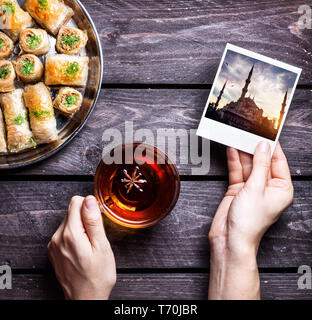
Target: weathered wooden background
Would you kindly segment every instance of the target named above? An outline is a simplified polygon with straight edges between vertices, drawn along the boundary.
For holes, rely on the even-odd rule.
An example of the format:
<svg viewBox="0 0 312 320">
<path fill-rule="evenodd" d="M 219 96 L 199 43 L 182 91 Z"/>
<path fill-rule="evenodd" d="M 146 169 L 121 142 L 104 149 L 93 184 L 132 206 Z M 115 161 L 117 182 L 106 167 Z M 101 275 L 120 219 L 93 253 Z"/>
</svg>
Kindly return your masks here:
<svg viewBox="0 0 312 320">
<path fill-rule="evenodd" d="M 0 173 L 0 264 L 10 264 L 13 269 L 13 290 L 0 290 L 0 298 L 44 299 L 63 298 L 46 255 L 46 245 L 65 214 L 69 200 L 74 194 L 86 195 L 93 192 L 92 177 L 104 146 L 102 135 L 105 129 L 112 127 L 123 129 L 125 120 L 133 121 L 135 128 L 148 128 L 156 132 L 158 128 L 196 129 L 226 42 L 232 43 L 300 67 L 303 71 L 280 141 L 288 158 L 295 187 L 295 202 L 266 234 L 261 245 L 258 258 L 261 275 L 262 297 L 266 299 L 312 299 L 312 290 L 299 290 L 297 268 L 301 265 L 312 265 L 312 135 L 312 31 L 297 29 L 298 7 L 302 4 L 312 5 L 312 1 L 264 0 L 209 1 L 189 0 L 180 1 L 120 0 L 88 0 L 82 1 L 95 23 L 102 42 L 104 58 L 104 79 L 100 97 L 95 110 L 85 127 L 71 143 L 52 158 L 27 168 Z M 107 232 L 115 253 L 119 277 L 111 298 L 126 299 L 160 298 L 181 299 L 207 299 L 209 263 L 209 246 L 207 236 L 214 213 L 226 187 L 225 147 L 211 142 L 211 168 L 206 176 L 191 176 L 190 166 L 178 163 L 182 182 L 181 195 L 176 207 L 168 217 L 153 228 L 137 231 L 122 229 L 106 220 Z"/>
</svg>

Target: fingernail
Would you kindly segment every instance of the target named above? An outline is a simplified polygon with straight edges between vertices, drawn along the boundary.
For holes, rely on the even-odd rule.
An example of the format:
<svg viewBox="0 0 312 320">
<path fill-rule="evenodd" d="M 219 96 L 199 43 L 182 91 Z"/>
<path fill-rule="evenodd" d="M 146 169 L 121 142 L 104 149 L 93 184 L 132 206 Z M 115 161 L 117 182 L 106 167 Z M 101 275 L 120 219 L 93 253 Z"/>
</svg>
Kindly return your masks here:
<svg viewBox="0 0 312 320">
<path fill-rule="evenodd" d="M 269 143 L 265 141 L 262 141 L 260 144 L 260 152 L 265 153 L 267 153 L 269 149 Z"/>
<path fill-rule="evenodd" d="M 97 203 L 95 197 L 91 196 L 88 196 L 86 199 L 85 204 L 87 209 L 91 209 L 90 210 L 98 208 L 97 207 Z"/>
</svg>

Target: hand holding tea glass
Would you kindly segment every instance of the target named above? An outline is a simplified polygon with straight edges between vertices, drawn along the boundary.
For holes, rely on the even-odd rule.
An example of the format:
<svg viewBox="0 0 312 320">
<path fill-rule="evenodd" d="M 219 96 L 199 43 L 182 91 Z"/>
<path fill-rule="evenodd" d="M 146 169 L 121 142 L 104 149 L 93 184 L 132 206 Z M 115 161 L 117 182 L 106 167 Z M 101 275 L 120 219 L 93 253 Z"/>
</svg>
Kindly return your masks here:
<svg viewBox="0 0 312 320">
<path fill-rule="evenodd" d="M 281 214 L 293 202 L 293 188 L 287 160 L 278 142 L 271 160 L 270 146 L 267 142 L 260 142 L 257 147 L 254 157 L 250 155 L 232 148 L 227 148 L 227 154 L 229 174 L 229 187 L 216 212 L 209 235 L 211 249 L 209 299 L 260 299 L 260 284 L 256 257 L 261 238 L 269 227 L 276 222 Z"/>
<path fill-rule="evenodd" d="M 78 196 L 71 198 L 68 213 L 48 244 L 48 252 L 49 258 L 55 270 L 56 276 L 61 285 L 67 299 L 84 299 L 103 300 L 108 299 L 110 293 L 116 282 L 116 269 L 114 257 L 110 244 L 106 236 L 100 210 L 95 198 L 92 195 L 85 198 Z"/>
</svg>

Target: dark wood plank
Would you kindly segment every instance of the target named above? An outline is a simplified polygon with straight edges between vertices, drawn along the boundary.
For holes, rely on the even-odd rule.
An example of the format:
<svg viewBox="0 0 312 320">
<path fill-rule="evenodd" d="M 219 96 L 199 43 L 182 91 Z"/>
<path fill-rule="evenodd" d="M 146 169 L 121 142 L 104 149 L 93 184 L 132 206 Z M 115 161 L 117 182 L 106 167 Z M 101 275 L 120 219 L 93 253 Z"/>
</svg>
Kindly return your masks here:
<svg viewBox="0 0 312 320">
<path fill-rule="evenodd" d="M 100 0 L 88 0 L 83 2 L 94 21 L 101 39 L 104 57 L 104 75 L 103 79 L 105 83 L 166 83 L 193 84 L 212 83 L 225 46 L 228 42 L 303 68 L 303 72 L 299 83 L 311 83 L 311 55 L 312 47 L 310 31 L 300 31 L 296 26 L 299 16 L 298 7 L 304 3 L 300 0 L 259 1 L 239 0 L 232 1 L 226 0 L 208 1 L 186 0 L 175 1 L 121 0 L 108 1 Z"/>
<path fill-rule="evenodd" d="M 118 268 L 207 268 L 209 264 L 209 245 L 207 237 L 211 222 L 218 204 L 224 193 L 226 186 L 225 182 L 202 182 L 183 182 L 180 197 L 176 207 L 170 215 L 159 224 L 151 228 L 143 230 L 124 229 L 106 219 L 106 229 L 115 254 Z M 48 264 L 46 253 L 46 246 L 65 214 L 71 197 L 77 194 L 85 196 L 92 193 L 92 183 L 84 182 L 28 182 L 1 182 L 0 187 L 0 214 L 1 218 L 0 231 L 0 265 L 6 263 L 17 269 L 40 268 L 46 268 Z M 260 267 L 297 267 L 303 264 L 311 265 L 312 257 L 311 205 L 312 197 L 312 187 L 310 181 L 295 182 L 295 204 L 285 212 L 280 219 L 268 232 L 265 236 L 260 247 L 258 260 Z"/>
<path fill-rule="evenodd" d="M 168 90 L 164 89 L 154 90 L 140 90 L 108 89 L 102 91 L 96 107 L 85 127 L 69 145 L 51 158 L 40 163 L 23 169 L 5 173 L 27 174 L 74 175 L 93 175 L 97 165 L 101 158 L 103 147 L 109 143 L 101 141 L 103 133 L 106 129 L 115 128 L 121 130 L 124 139 L 125 120 L 133 121 L 134 129 L 151 129 L 154 135 L 156 144 L 156 131 L 161 128 L 176 129 L 196 129 L 202 114 L 208 95 L 210 90 Z M 297 90 L 294 97 L 280 140 L 289 162 L 292 175 L 312 175 L 312 140 L 307 138 L 312 134 L 312 110 L 310 105 L 312 98 L 312 90 Z M 209 175 L 227 175 L 225 156 L 225 147 L 219 144 L 211 143 L 211 154 Z M 179 160 L 177 147 L 177 164 L 181 175 L 191 174 L 192 164 L 183 164 Z"/>
<path fill-rule="evenodd" d="M 153 274 L 119 274 L 117 278 L 117 283 L 111 294 L 111 300 L 135 300 L 172 299 L 181 300 L 196 299 L 207 300 L 209 274 L 199 274 L 191 273 L 183 274 L 167 273 Z M 0 290 L 0 300 L 9 299 L 37 300 L 52 299 L 63 299 L 63 294 L 54 276 L 50 275 L 13 275 L 13 283 L 12 290 Z M 264 274 L 260 274 L 261 284 L 261 295 L 262 299 L 270 300 L 277 299 L 299 299 L 312 300 L 312 290 L 299 290 L 297 284 L 299 275 L 290 273 L 272 274 Z"/>
</svg>

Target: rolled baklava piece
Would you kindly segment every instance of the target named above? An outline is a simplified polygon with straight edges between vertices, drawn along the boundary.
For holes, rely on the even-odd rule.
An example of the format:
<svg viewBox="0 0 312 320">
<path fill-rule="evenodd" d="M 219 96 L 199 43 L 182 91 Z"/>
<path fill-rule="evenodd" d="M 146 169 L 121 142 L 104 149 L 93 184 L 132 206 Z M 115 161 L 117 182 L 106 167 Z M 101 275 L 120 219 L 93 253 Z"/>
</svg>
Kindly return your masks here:
<svg viewBox="0 0 312 320">
<path fill-rule="evenodd" d="M 79 53 L 86 45 L 88 40 L 87 32 L 85 31 L 80 30 L 80 29 L 68 26 L 63 26 L 60 30 L 57 37 L 56 44 L 56 48 L 59 53 L 68 54 L 70 55 Z"/>
<path fill-rule="evenodd" d="M 24 92 L 24 99 L 27 109 L 28 107 L 31 127 L 33 133 L 36 140 L 37 144 L 48 143 L 57 140 L 58 136 L 56 126 L 56 121 L 54 113 L 53 105 L 49 90 L 42 82 L 41 82 L 34 85 L 29 85 L 25 87 Z"/>
<path fill-rule="evenodd" d="M 18 40 L 19 34 L 21 30 L 33 26 L 33 21 L 31 17 L 28 13 L 21 9 L 21 8 L 16 0 L 0 0 L 0 12 L 1 28 L 14 42 Z"/>
<path fill-rule="evenodd" d="M 11 62 L 7 60 L 0 60 L 0 92 L 9 92 L 14 90 L 15 88 L 14 84 L 14 80 L 16 76 L 14 69 L 14 68 Z"/>
<path fill-rule="evenodd" d="M 5 132 L 5 128 L 3 116 L 1 108 L 0 109 L 0 154 L 6 154 L 7 152 L 6 136 Z"/>
<path fill-rule="evenodd" d="M 12 52 L 14 48 L 14 44 L 13 42 L 7 35 L 0 31 L 0 59 L 7 58 Z"/>
<path fill-rule="evenodd" d="M 43 75 L 43 65 L 39 58 L 35 55 L 31 54 L 26 54 L 21 56 L 14 62 L 15 66 L 15 70 L 19 80 L 20 80 L 25 83 L 32 83 L 39 82 L 41 79 Z"/>
<path fill-rule="evenodd" d="M 88 68 L 89 58 L 86 56 L 77 56 L 61 54 L 55 55 L 47 55 L 45 62 L 45 85 L 60 85 L 85 86 L 87 81 L 88 75 Z"/>
<path fill-rule="evenodd" d="M 19 44 L 23 53 L 25 52 L 37 55 L 42 55 L 48 53 L 50 49 L 50 43 L 48 35 L 46 31 L 42 29 L 28 28 L 26 29 L 21 31 L 20 33 L 19 40 Z"/>
<path fill-rule="evenodd" d="M 36 147 L 36 143 L 33 135 L 30 129 L 29 124 L 28 112 L 24 104 L 23 97 L 23 89 L 17 89 L 9 93 L 3 94 L 0 97 L 0 102 L 3 110 L 7 132 L 7 145 L 9 152 L 13 153 L 20 152 L 27 149 Z"/>
<path fill-rule="evenodd" d="M 81 107 L 82 101 L 82 97 L 81 93 L 73 88 L 67 87 L 62 87 L 58 92 L 54 100 L 54 107 L 60 111 L 62 113 L 69 116 L 75 113 Z"/>
<path fill-rule="evenodd" d="M 63 3 L 63 1 L 55 0 L 26 0 L 24 4 L 25 8 L 34 19 L 39 24 L 52 34 L 56 36 L 56 35 L 60 28 L 64 25 L 70 20 L 74 13 L 72 9 L 68 6 Z"/>
</svg>

